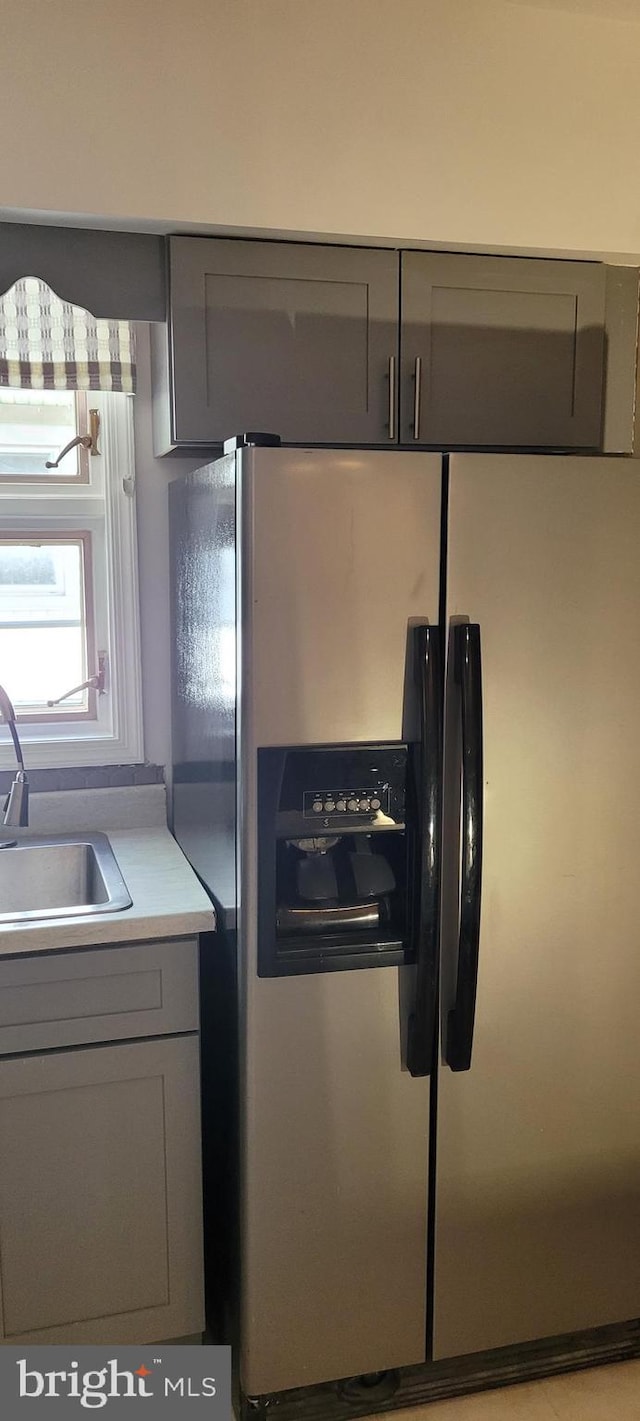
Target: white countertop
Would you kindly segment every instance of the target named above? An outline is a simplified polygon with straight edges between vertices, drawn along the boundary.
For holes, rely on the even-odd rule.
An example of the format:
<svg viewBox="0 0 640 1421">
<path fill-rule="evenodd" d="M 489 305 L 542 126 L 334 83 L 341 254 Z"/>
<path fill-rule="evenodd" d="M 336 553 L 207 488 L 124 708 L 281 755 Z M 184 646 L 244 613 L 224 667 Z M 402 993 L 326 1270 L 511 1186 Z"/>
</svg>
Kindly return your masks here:
<svg viewBox="0 0 640 1421">
<path fill-rule="evenodd" d="M 42 919 L 20 924 L 0 924 L 0 956 L 113 943 L 193 935 L 215 929 L 215 913 L 211 901 L 166 826 L 141 828 L 105 830 L 132 900 L 132 906 L 127 910 L 51 920 Z"/>
</svg>

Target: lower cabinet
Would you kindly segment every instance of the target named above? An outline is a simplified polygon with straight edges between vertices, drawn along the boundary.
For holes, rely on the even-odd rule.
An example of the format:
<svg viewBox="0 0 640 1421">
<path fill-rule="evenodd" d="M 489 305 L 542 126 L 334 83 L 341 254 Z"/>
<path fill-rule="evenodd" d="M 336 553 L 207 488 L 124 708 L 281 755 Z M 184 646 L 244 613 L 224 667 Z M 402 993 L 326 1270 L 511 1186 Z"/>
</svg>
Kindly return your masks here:
<svg viewBox="0 0 640 1421">
<path fill-rule="evenodd" d="M 193 1034 L 0 1060 L 0 1339 L 6 1343 L 144 1343 L 195 1334 L 203 1329 L 203 1300 L 198 1036 Z"/>
</svg>

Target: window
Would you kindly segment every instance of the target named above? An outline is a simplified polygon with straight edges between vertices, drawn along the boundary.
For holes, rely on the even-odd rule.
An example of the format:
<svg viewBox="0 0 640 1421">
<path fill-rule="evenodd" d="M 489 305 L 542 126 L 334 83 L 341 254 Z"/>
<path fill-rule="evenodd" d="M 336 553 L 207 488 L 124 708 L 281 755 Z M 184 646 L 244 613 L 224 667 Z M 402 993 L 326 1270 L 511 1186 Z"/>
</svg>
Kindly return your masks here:
<svg viewBox="0 0 640 1421">
<path fill-rule="evenodd" d="M 62 390 L 25 390 L 0 388 L 0 681 L 14 702 L 27 763 L 31 766 L 113 763 L 142 759 L 139 633 L 135 530 L 132 400 L 127 394 L 90 392 L 89 396 Z M 64 446 L 88 429 L 90 403 L 92 428 L 99 427 L 98 454 L 76 445 L 51 469 Z M 0 768 L 12 763 L 11 746 L 0 737 Z"/>
<path fill-rule="evenodd" d="M 46 468 L 55 461 L 61 449 L 81 430 L 85 432 L 88 426 L 87 399 L 85 394 L 63 390 L 57 391 L 23 390 L 0 387 L 0 480 L 34 480 L 52 482 L 89 483 L 89 456 L 85 447 L 79 446 L 66 455 L 59 468 Z"/>
<path fill-rule="evenodd" d="M 21 722 L 66 717 L 96 719 L 96 687 L 85 683 L 98 680 L 91 568 L 91 533 L 81 531 L 75 536 L 56 535 L 45 531 L 27 541 L 0 533 L 0 662 L 3 677 L 11 686 L 14 705 Z"/>
</svg>

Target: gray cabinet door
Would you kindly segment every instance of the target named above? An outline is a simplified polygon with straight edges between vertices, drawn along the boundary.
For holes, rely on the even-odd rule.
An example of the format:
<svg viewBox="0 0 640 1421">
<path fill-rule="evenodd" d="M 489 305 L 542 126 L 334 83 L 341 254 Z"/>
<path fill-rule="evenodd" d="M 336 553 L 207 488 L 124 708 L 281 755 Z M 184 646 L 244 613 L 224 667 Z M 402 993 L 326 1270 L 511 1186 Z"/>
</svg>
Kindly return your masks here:
<svg viewBox="0 0 640 1421">
<path fill-rule="evenodd" d="M 596 449 L 601 448 L 606 267 L 601 264 L 407 251 L 402 255 L 402 365 L 399 440 L 442 445 L 489 445 Z"/>
<path fill-rule="evenodd" d="M 0 1337 L 4 1343 L 130 1343 L 158 1341 L 199 1332 L 203 1325 L 202 1242 L 199 1128 L 199 1055 L 196 1035 L 3 1060 L 0 1064 Z"/>
<path fill-rule="evenodd" d="M 389 414 L 395 398 L 395 367 L 398 337 L 398 254 L 392 251 L 295 244 L 178 237 L 170 239 L 170 344 L 174 443 L 216 442 L 246 430 L 270 431 L 291 442 L 368 444 L 397 438 L 395 413 Z"/>
</svg>

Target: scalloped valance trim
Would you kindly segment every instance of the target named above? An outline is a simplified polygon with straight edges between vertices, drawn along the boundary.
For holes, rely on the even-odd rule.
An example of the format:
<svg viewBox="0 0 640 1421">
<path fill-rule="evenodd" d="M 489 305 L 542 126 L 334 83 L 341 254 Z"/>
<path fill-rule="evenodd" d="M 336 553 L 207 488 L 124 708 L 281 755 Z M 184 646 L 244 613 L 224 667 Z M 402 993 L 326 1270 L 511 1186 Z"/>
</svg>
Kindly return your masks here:
<svg viewBox="0 0 640 1421">
<path fill-rule="evenodd" d="M 131 323 L 125 320 L 96 318 L 86 311 L 59 298 L 44 281 L 35 277 L 25 277 L 16 282 L 0 299 L 0 385 L 16 388 L 120 391 L 133 394 L 136 382 L 134 333 Z"/>
</svg>

